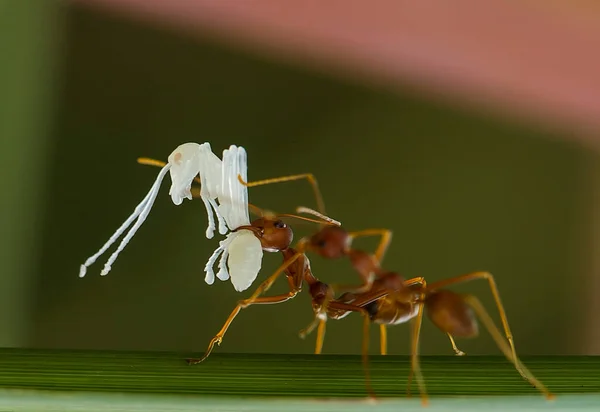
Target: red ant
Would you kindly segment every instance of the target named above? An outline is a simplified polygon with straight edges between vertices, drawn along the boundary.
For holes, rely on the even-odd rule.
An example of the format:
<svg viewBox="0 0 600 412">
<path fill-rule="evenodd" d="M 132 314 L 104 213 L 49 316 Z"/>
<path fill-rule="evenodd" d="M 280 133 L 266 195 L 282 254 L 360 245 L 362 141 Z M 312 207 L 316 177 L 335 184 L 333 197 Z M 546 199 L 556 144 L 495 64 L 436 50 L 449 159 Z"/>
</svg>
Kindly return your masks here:
<svg viewBox="0 0 600 412">
<path fill-rule="evenodd" d="M 456 354 L 463 354 L 456 346 L 453 337 L 472 338 L 478 336 L 478 326 L 475 314 L 479 317 L 496 342 L 502 352 L 513 364 L 521 376 L 543 393 L 548 400 L 553 399 L 554 395 L 525 367 L 517 356 L 512 336 L 493 276 L 487 272 L 476 272 L 443 280 L 427 285 L 421 277 L 405 280 L 398 274 L 390 272 L 380 274 L 369 291 L 361 294 L 345 293 L 338 298 L 330 300 L 323 296 L 313 297 L 313 308 L 315 312 L 315 319 L 308 331 L 318 322 L 319 329 L 323 329 L 327 318 L 342 319 L 352 312 L 368 313 L 370 321 L 382 325 L 395 325 L 414 320 L 411 339 L 411 374 L 409 380 L 409 387 L 414 372 L 420 391 L 423 404 L 427 404 L 426 388 L 420 368 L 418 353 L 420 331 L 424 307 L 432 323 L 450 338 Z M 477 279 L 484 279 L 488 281 L 499 311 L 508 344 L 480 301 L 475 296 L 459 294 L 442 288 L 454 284 L 465 282 Z M 368 327 L 364 326 L 363 335 L 363 342 L 367 341 Z M 323 331 L 317 338 L 322 346 Z M 363 343 L 363 357 L 367 348 Z"/>
</svg>

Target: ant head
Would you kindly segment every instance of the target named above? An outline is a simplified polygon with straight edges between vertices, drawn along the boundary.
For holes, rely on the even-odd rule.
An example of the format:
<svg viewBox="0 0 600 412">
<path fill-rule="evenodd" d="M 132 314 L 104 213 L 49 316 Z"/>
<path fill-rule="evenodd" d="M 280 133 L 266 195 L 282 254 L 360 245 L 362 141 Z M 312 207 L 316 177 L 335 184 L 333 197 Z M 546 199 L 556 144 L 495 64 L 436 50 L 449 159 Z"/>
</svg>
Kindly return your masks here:
<svg viewBox="0 0 600 412">
<path fill-rule="evenodd" d="M 263 250 L 271 252 L 275 252 L 284 250 L 290 247 L 293 239 L 293 231 L 287 224 L 274 215 L 273 217 L 262 217 L 254 220 L 248 228 L 254 232 L 256 237 L 260 240 Z"/>
<path fill-rule="evenodd" d="M 350 239 L 346 230 L 338 226 L 325 226 L 317 233 L 309 238 L 308 243 L 308 248 L 323 257 L 331 259 L 339 258 L 347 254 L 348 244 Z"/>
</svg>

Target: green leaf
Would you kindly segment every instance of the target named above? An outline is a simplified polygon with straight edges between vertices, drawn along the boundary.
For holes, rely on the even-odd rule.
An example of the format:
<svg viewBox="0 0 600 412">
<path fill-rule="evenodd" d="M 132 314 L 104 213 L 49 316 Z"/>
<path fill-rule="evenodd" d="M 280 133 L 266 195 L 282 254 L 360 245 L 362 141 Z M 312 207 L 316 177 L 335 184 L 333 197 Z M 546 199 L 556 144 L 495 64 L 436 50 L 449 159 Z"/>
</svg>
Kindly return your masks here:
<svg viewBox="0 0 600 412">
<path fill-rule="evenodd" d="M 282 410 L 363 410 L 368 407 L 364 399 L 325 400 L 329 398 L 365 398 L 366 394 L 363 368 L 359 356 L 305 355 L 213 354 L 202 364 L 190 366 L 183 360 L 190 355 L 169 353 L 86 351 L 54 351 L 2 349 L 0 355 L 0 410 L 41 410 L 43 404 L 59 406 L 65 410 L 199 410 Z M 523 361 L 550 390 L 559 396 L 555 402 L 549 403 L 521 377 L 506 359 L 498 357 L 421 357 L 421 364 L 431 402 L 429 410 L 465 410 L 472 408 L 499 410 L 600 410 L 600 357 L 523 357 Z M 373 387 L 379 399 L 377 409 L 403 411 L 421 407 L 418 399 L 406 399 L 406 387 L 410 366 L 407 356 L 372 356 L 370 365 Z M 568 396 L 566 394 L 597 393 L 593 395 Z"/>
</svg>

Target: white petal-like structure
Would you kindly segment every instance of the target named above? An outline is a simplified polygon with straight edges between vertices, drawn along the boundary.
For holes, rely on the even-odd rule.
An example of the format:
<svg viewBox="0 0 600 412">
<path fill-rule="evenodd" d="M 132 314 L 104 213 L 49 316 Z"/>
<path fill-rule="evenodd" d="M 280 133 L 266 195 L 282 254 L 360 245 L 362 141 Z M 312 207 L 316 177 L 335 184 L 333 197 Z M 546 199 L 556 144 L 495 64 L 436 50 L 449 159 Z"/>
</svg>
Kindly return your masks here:
<svg viewBox="0 0 600 412">
<path fill-rule="evenodd" d="M 239 292 L 243 291 L 249 288 L 256 278 L 261 268 L 262 263 L 263 253 L 260 240 L 251 232 L 246 230 L 240 230 L 242 231 L 231 233 L 227 236 L 232 238 L 227 248 L 228 254 L 227 266 L 228 264 L 230 278 L 235 290 Z M 224 255 L 221 259 L 225 259 Z"/>
<path fill-rule="evenodd" d="M 261 267 L 263 252 L 260 242 L 251 231 L 242 230 L 228 234 L 225 240 L 221 242 L 209 260 L 205 268 L 206 275 L 205 280 L 208 284 L 213 284 L 215 276 L 213 267 L 220 255 L 219 268 L 216 277 L 224 281 L 230 279 L 236 291 L 246 290 L 256 278 Z M 250 223 L 248 208 L 248 200 L 247 187 L 240 183 L 238 176 L 247 181 L 247 156 L 244 148 L 233 145 L 223 152 L 222 177 L 218 198 L 219 202 L 219 210 L 231 231 Z"/>
<path fill-rule="evenodd" d="M 249 225 L 250 223 L 248 208 L 248 194 L 247 187 L 239 182 L 238 175 L 245 181 L 247 180 L 247 155 L 244 148 L 231 145 L 229 149 L 225 150 L 223 153 L 221 184 L 218 197 L 219 203 L 219 210 L 225 219 L 231 231 L 243 225 Z"/>
</svg>

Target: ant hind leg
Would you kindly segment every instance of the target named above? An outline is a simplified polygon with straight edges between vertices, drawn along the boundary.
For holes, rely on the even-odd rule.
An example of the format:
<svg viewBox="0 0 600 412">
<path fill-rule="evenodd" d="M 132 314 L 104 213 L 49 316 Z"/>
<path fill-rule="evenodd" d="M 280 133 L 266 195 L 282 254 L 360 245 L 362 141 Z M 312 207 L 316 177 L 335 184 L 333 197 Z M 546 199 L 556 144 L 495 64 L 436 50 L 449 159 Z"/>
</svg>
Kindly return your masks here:
<svg viewBox="0 0 600 412">
<path fill-rule="evenodd" d="M 504 339 L 504 338 L 492 319 L 478 299 L 470 294 L 463 297 L 465 301 L 475 311 L 497 344 L 508 360 L 512 362 L 515 367 L 524 378 L 541 392 L 548 399 L 554 399 L 555 396 L 531 373 L 514 353 Z"/>
</svg>

